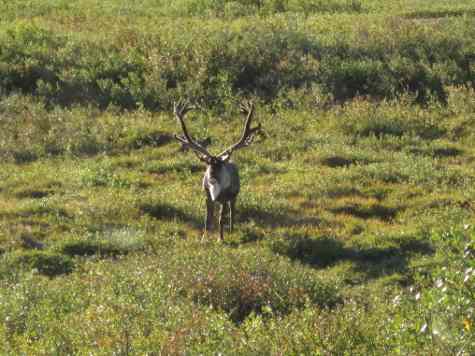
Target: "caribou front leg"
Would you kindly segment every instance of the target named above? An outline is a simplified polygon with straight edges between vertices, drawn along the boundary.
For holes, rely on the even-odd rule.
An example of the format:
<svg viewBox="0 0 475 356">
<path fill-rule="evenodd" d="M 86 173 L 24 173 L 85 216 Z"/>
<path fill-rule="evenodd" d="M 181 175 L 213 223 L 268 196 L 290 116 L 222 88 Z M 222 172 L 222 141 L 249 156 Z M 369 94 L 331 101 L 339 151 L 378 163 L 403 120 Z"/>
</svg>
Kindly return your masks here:
<svg viewBox="0 0 475 356">
<path fill-rule="evenodd" d="M 214 214 L 214 204 L 209 193 L 207 191 L 206 193 L 207 197 L 206 198 L 206 210 L 205 225 L 203 237 L 207 237 L 208 231 L 212 230 Z"/>
<path fill-rule="evenodd" d="M 219 225 L 220 235 L 220 241 L 224 241 L 224 230 L 223 232 L 224 226 L 224 221 L 225 209 L 226 203 L 224 203 L 220 205 Z"/>
</svg>

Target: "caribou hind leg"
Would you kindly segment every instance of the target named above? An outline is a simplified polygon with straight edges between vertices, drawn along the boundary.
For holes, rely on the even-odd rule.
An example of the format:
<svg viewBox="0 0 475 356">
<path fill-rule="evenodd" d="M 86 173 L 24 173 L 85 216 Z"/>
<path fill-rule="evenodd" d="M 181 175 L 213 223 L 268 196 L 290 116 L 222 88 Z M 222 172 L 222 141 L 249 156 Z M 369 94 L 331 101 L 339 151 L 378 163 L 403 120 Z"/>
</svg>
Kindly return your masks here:
<svg viewBox="0 0 475 356">
<path fill-rule="evenodd" d="M 232 233 L 233 231 L 233 227 L 235 215 L 235 207 L 236 199 L 233 199 L 229 201 L 229 215 L 230 213 L 229 222 L 229 232 Z"/>
</svg>

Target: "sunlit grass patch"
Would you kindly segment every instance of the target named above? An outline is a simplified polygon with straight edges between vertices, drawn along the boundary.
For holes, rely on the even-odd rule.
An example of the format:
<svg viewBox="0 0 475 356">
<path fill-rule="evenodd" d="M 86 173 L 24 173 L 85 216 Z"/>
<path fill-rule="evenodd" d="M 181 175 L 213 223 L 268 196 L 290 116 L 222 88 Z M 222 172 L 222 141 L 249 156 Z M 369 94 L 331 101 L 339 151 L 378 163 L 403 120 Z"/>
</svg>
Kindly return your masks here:
<svg viewBox="0 0 475 356">
<path fill-rule="evenodd" d="M 47 202 L 39 200 L 34 200 L 28 203 L 19 204 L 16 210 L 12 211 L 6 211 L 0 212 L 0 217 L 7 217 L 19 219 L 29 219 L 46 218 L 50 218 L 56 220 L 70 219 L 71 217 L 70 213 L 65 209 L 57 205 L 53 204 L 48 204 Z"/>
<path fill-rule="evenodd" d="M 268 176 L 274 177 L 277 175 L 288 172 L 286 168 L 270 163 L 270 164 L 262 160 L 257 154 L 255 159 L 251 160 L 239 160 L 239 163 L 242 167 L 241 171 L 243 175 L 250 179 L 264 179 L 270 177 Z"/>
<path fill-rule="evenodd" d="M 143 170 L 150 174 L 162 175 L 168 173 L 188 173 L 204 172 L 205 166 L 199 162 L 189 161 L 185 161 L 185 158 L 183 156 L 183 162 L 177 162 L 176 160 L 169 162 L 147 162 Z"/>
<path fill-rule="evenodd" d="M 82 185 L 86 187 L 93 187 L 108 186 L 118 188 L 130 188 L 133 183 L 126 177 L 120 176 L 112 166 L 110 161 L 104 160 L 98 164 L 93 162 L 91 165 L 83 167 L 80 171 L 80 175 L 79 178 Z"/>
<path fill-rule="evenodd" d="M 143 250 L 145 242 L 143 232 L 135 230 L 132 228 L 110 228 L 87 238 L 77 238 L 71 239 L 61 242 L 57 249 L 66 255 L 73 256 L 87 256 L 110 257 L 115 257 L 121 255 L 125 255 L 131 252 Z"/>
</svg>

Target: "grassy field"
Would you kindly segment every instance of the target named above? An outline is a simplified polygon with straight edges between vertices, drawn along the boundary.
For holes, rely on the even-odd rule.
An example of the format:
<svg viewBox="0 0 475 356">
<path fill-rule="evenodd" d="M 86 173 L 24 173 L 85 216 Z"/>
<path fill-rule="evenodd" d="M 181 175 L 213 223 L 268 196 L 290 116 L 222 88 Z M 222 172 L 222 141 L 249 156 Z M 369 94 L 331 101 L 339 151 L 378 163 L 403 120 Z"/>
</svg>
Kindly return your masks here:
<svg viewBox="0 0 475 356">
<path fill-rule="evenodd" d="M 120 355 L 196 354 L 431 355 L 474 355 L 475 347 L 475 5 L 472 1 L 281 0 L 109 1 L 79 0 L 16 1 L 0 2 L 0 339 L 1 355 L 111 354 Z M 243 125 L 238 103 L 250 98 L 257 104 L 256 120 L 262 124 L 267 135 L 233 157 L 240 168 L 242 188 L 238 201 L 236 230 L 220 244 L 216 232 L 202 242 L 205 203 L 200 181 L 205 168 L 192 153 L 182 153 L 172 135 L 180 130 L 171 113 L 173 100 L 186 97 L 198 107 L 187 116 L 190 131 L 198 138 L 212 137 L 211 151 L 219 152 L 238 138 Z"/>
</svg>

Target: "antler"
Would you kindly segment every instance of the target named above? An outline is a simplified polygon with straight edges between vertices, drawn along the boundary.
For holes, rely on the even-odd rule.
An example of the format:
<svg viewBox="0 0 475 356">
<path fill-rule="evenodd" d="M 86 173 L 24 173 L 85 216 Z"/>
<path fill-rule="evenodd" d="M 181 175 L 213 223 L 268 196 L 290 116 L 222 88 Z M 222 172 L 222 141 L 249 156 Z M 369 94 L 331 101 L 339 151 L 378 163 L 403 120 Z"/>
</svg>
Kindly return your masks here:
<svg viewBox="0 0 475 356">
<path fill-rule="evenodd" d="M 249 146 L 253 141 L 256 133 L 262 132 L 261 126 L 260 122 L 256 127 L 251 128 L 251 123 L 254 112 L 254 106 L 253 102 L 249 101 L 241 104 L 240 107 L 240 111 L 247 116 L 245 123 L 243 132 L 239 141 L 226 149 L 226 150 L 219 154 L 218 157 L 229 156 L 236 150 L 245 147 Z"/>
<path fill-rule="evenodd" d="M 176 117 L 180 123 L 184 136 L 177 135 L 175 134 L 174 136 L 184 147 L 192 149 L 199 159 L 205 161 L 212 158 L 211 154 L 202 146 L 195 141 L 189 136 L 188 131 L 184 122 L 184 118 L 185 114 L 194 108 L 187 101 L 179 100 L 178 102 L 174 102 L 174 113 Z"/>
</svg>

